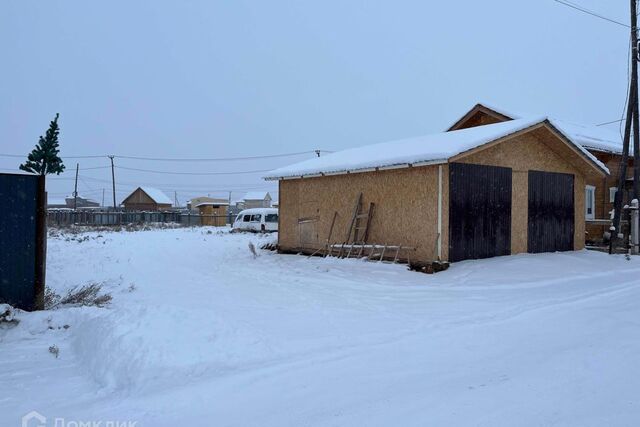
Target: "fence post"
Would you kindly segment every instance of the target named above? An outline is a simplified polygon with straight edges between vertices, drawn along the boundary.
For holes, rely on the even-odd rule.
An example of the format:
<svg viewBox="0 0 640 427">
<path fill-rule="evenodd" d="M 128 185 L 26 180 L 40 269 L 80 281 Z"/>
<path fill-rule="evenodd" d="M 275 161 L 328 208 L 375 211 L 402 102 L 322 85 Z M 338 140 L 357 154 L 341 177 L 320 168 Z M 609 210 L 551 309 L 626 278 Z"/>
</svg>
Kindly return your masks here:
<svg viewBox="0 0 640 427">
<path fill-rule="evenodd" d="M 47 238 L 46 215 L 46 205 L 45 178 L 42 174 L 38 179 L 36 201 L 37 199 L 36 232 L 35 277 L 34 290 L 34 297 L 33 310 L 44 310 L 44 299 L 46 275 L 46 250 Z"/>
</svg>

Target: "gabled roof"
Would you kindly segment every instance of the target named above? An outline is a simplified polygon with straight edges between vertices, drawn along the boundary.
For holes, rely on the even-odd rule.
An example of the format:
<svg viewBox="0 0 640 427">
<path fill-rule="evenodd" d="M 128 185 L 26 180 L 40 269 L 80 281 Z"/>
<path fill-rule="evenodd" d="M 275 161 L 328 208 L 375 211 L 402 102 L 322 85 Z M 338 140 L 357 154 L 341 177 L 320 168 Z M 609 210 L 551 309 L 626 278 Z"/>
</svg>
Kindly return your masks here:
<svg viewBox="0 0 640 427">
<path fill-rule="evenodd" d="M 270 192 L 262 191 L 252 191 L 254 192 L 249 192 L 244 195 L 243 200 L 264 200 L 271 197 L 269 193 Z"/>
<path fill-rule="evenodd" d="M 203 202 L 196 205 L 195 207 L 208 206 L 227 206 L 229 205 L 228 201 L 223 201 L 225 202 Z"/>
<path fill-rule="evenodd" d="M 418 166 L 430 164 L 445 163 L 451 158 L 473 149 L 539 125 L 544 125 L 553 130 L 557 129 L 550 124 L 546 117 L 511 120 L 499 123 L 401 140 L 370 145 L 346 150 L 311 159 L 271 171 L 263 178 L 270 180 L 362 172 Z M 594 167 L 608 175 L 608 169 L 590 153 L 559 130 L 560 134 L 566 139 L 566 143 L 574 147 L 578 153 Z"/>
<path fill-rule="evenodd" d="M 173 202 L 167 195 L 160 190 L 152 187 L 148 187 L 139 187 L 142 191 L 146 193 L 153 201 L 159 204 L 167 204 L 171 205 Z"/>
<path fill-rule="evenodd" d="M 619 133 L 610 130 L 602 127 L 591 125 L 583 125 L 549 117 L 548 120 L 574 142 L 579 144 L 589 150 L 617 154 L 622 154 L 622 139 Z M 477 104 L 468 111 L 447 129 L 450 130 L 463 123 L 475 113 L 479 111 L 485 112 L 498 119 L 505 121 L 533 117 L 534 115 L 516 111 L 506 110 L 483 102 Z"/>
<path fill-rule="evenodd" d="M 173 201 L 160 190 L 152 187 L 148 187 L 139 187 L 123 199 L 123 203 L 125 202 L 139 189 L 149 196 L 155 203 L 160 204 L 167 204 L 172 205 Z"/>
</svg>

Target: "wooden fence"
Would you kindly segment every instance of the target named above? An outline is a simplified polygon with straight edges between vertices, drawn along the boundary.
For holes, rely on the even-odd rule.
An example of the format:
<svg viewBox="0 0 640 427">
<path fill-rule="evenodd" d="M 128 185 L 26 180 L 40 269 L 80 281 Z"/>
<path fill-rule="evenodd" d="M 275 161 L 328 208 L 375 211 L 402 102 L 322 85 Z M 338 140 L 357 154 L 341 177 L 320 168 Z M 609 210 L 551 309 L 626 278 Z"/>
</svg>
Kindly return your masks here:
<svg viewBox="0 0 640 427">
<path fill-rule="evenodd" d="M 49 226 L 68 226 L 72 225 L 89 226 L 114 226 L 130 224 L 148 224 L 153 223 L 176 224 L 183 226 L 223 226 L 230 223 L 232 217 L 228 215 L 205 215 L 177 212 L 144 212 L 84 211 L 50 210 L 47 214 L 47 222 Z"/>
</svg>

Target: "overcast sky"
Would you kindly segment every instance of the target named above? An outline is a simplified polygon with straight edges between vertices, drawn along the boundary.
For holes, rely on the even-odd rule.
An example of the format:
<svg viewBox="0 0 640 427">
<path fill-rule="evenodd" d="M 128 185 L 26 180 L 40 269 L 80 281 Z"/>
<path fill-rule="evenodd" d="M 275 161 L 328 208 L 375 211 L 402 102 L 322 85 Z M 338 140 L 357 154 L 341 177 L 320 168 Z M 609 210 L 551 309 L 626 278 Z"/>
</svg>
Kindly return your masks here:
<svg viewBox="0 0 640 427">
<path fill-rule="evenodd" d="M 593 124 L 620 118 L 627 86 L 628 29 L 549 1 L 494 0 L 453 2 L 409 1 L 157 1 L 22 1 L 4 2 L 0 16 L 1 75 L 0 82 L 0 154 L 27 154 L 58 111 L 61 115 L 61 156 L 112 154 L 151 157 L 215 158 L 290 153 L 317 149 L 334 150 L 441 131 L 479 100 L 507 109 L 546 114 L 581 123 Z M 160 187 L 172 197 L 175 190 L 181 202 L 194 195 L 234 190 L 233 198 L 240 198 L 246 189 L 276 189 L 275 185 L 260 180 L 260 173 L 216 176 L 172 175 L 116 169 L 119 200 L 138 183 Z M 186 163 L 116 159 L 117 166 L 171 172 L 232 172 L 270 169 L 312 156 L 307 154 L 283 158 L 251 161 Z M 46 182 L 52 199 L 73 192 L 73 168 L 80 161 L 80 193 L 101 200 L 103 187 L 110 191 L 110 169 L 82 169 L 109 165 L 108 159 L 66 159 L 67 173 Z M 628 1 L 574 0 L 581 5 L 617 20 L 628 22 Z M 0 169 L 15 169 L 20 159 L 0 157 Z"/>
</svg>

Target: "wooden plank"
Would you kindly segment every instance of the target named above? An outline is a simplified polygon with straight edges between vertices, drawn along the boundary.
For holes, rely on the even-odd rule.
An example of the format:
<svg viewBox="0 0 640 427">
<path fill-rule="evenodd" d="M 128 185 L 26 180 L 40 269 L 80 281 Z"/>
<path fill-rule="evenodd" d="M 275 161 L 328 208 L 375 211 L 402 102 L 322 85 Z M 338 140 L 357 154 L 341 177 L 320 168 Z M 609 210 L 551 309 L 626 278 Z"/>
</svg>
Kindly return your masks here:
<svg viewBox="0 0 640 427">
<path fill-rule="evenodd" d="M 354 211 L 351 222 L 350 223 L 345 242 L 349 242 L 351 238 L 352 230 L 354 227 L 357 217 L 361 204 L 362 197 L 362 193 L 359 193 L 355 206 Z"/>
<path fill-rule="evenodd" d="M 375 204 L 371 201 L 369 208 L 366 225 L 366 227 L 362 241 L 365 243 L 367 242 L 369 235 L 369 231 L 372 218 L 374 210 Z"/>
<path fill-rule="evenodd" d="M 326 241 L 326 245 L 327 249 L 328 249 L 330 241 L 331 238 L 338 213 L 339 212 L 335 211 L 334 214 L 330 227 L 328 235 Z M 327 256 L 325 253 L 325 257 Z"/>
</svg>

